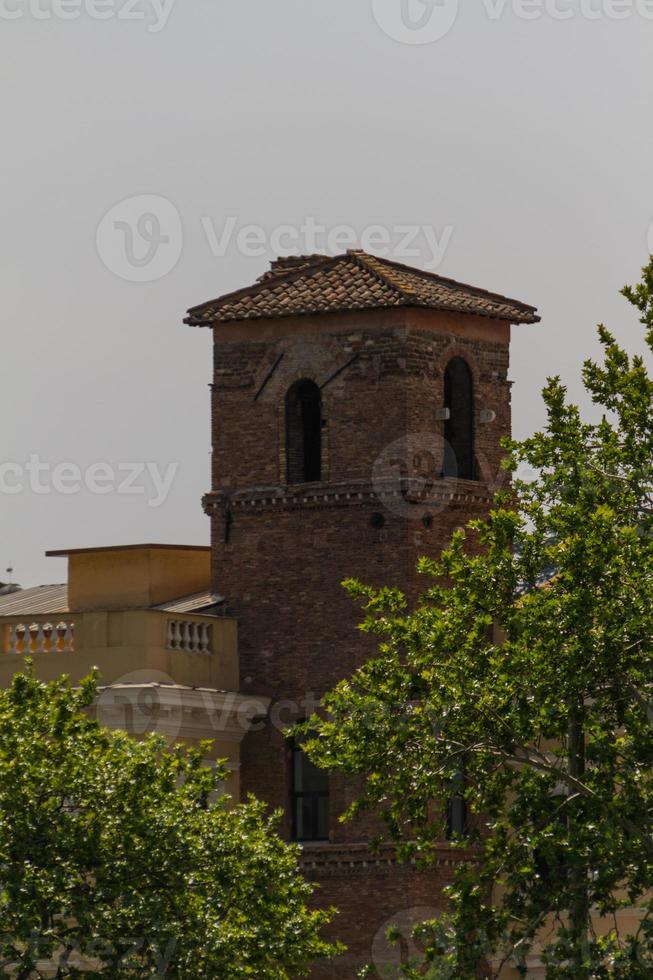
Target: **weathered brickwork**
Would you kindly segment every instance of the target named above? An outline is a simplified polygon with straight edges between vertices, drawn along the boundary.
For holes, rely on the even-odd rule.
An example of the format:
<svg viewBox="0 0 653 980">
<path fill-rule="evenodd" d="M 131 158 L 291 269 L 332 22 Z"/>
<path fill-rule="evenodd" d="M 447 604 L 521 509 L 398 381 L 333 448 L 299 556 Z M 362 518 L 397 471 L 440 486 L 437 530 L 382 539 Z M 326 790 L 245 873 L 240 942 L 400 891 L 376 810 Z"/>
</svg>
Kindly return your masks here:
<svg viewBox="0 0 653 980">
<path fill-rule="evenodd" d="M 361 616 L 340 585 L 343 579 L 353 576 L 373 585 L 396 585 L 414 597 L 425 585 L 414 570 L 420 555 L 438 556 L 455 529 L 486 512 L 493 489 L 501 479 L 499 438 L 510 433 L 509 327 L 505 322 L 467 315 L 401 308 L 215 325 L 215 371 L 213 389 L 213 486 L 204 503 L 212 522 L 214 587 L 228 599 L 229 611 L 238 618 L 242 690 L 273 697 L 270 723 L 244 740 L 241 778 L 243 789 L 286 811 L 284 834 L 290 836 L 290 750 L 279 729 L 309 714 L 318 699 L 374 650 L 369 640 L 355 628 Z M 357 969 L 371 959 L 375 936 L 392 915 L 414 907 L 441 907 L 441 889 L 451 878 L 455 857 L 444 844 L 441 864 L 426 874 L 392 861 L 377 863 L 363 846 L 377 822 L 342 825 L 336 820 L 356 791 L 332 779 L 330 844 L 320 849 L 306 848 L 307 871 L 320 885 L 318 901 L 341 908 L 334 933 L 350 945 L 349 955 L 337 965 L 316 971 L 315 977 L 354 978 Z M 285 396 L 290 385 L 305 377 L 322 387 L 322 480 L 317 484 L 287 487 L 285 469 Z M 443 479 L 444 373 L 449 359 L 462 356 L 473 374 L 476 481 Z"/>
<path fill-rule="evenodd" d="M 327 860 L 319 848 L 305 848 L 304 871 L 308 878 L 317 883 L 319 902 L 325 907 L 336 906 L 340 913 L 330 929 L 331 935 L 347 945 L 347 952 L 336 960 L 312 971 L 314 980 L 336 980 L 355 977 L 362 963 L 369 963 L 376 967 L 379 977 L 395 977 L 398 963 L 405 960 L 411 951 L 411 928 L 419 922 L 439 914 L 447 906 L 441 890 L 453 881 L 456 862 L 444 847 L 434 869 L 426 872 L 393 860 L 391 849 L 372 855 L 361 846 L 343 850 L 333 847 L 334 856 Z M 403 939 L 398 948 L 385 940 L 385 933 L 391 924 L 397 925 Z M 466 853 L 466 859 L 474 856 Z"/>
</svg>

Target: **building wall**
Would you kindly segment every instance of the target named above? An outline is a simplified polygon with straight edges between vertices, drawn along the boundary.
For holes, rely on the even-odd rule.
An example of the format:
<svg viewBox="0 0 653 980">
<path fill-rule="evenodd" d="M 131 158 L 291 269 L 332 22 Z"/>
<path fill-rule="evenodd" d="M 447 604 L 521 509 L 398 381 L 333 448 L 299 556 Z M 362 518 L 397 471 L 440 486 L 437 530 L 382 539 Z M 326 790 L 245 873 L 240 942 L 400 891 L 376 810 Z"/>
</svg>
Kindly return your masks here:
<svg viewBox="0 0 653 980">
<path fill-rule="evenodd" d="M 183 614 L 184 621 L 209 625 L 211 632 L 211 654 L 169 649 L 167 642 L 167 621 L 181 617 L 154 610 L 128 610 L 121 611 L 70 613 L 62 617 L 75 625 L 75 650 L 61 651 L 29 652 L 37 676 L 45 682 L 55 680 L 65 673 L 76 684 L 94 669 L 99 670 L 99 682 L 102 686 L 124 681 L 136 671 L 152 674 L 150 680 L 157 681 L 167 678 L 167 682 L 195 687 L 237 691 L 239 683 L 237 625 L 234 619 Z M 0 659 L 0 687 L 8 686 L 14 674 L 25 666 L 21 656 L 8 654 L 3 641 Z M 57 622 L 62 616 L 26 616 L 11 618 L 11 622 L 30 621 Z M 1 620 L 0 631 L 4 637 L 12 627 Z"/>
<path fill-rule="evenodd" d="M 477 453 L 486 479 L 496 477 L 500 455 L 497 433 L 505 434 L 510 428 L 510 385 L 507 379 L 510 328 L 501 321 L 421 310 L 397 309 L 219 325 L 214 331 L 213 438 L 212 490 L 278 486 L 286 478 L 283 470 L 284 398 L 291 383 L 306 376 L 324 385 L 323 394 L 325 480 L 336 482 L 370 478 L 376 460 L 387 446 L 410 431 L 424 431 L 442 436 L 445 424 L 435 419 L 434 410 L 443 405 L 445 363 L 458 353 L 467 359 L 474 375 L 478 407 L 496 410 L 498 417 L 494 424 L 477 426 Z"/>
<path fill-rule="evenodd" d="M 441 914 L 447 906 L 441 890 L 453 881 L 455 863 L 444 848 L 433 871 L 421 872 L 409 865 L 397 863 L 388 852 L 372 856 L 366 851 L 350 849 L 339 853 L 336 847 L 331 849 L 336 853 L 329 858 L 317 848 L 314 854 L 307 848 L 304 864 L 306 876 L 317 884 L 316 901 L 323 907 L 336 906 L 340 911 L 328 931 L 330 936 L 343 942 L 348 947 L 344 955 L 313 969 L 312 980 L 338 980 L 355 977 L 362 964 L 374 965 L 378 977 L 395 978 L 400 963 L 406 964 L 410 957 L 419 955 L 419 947 L 412 941 L 411 932 L 415 925 Z M 394 924 L 402 935 L 399 945 L 389 943 L 385 937 L 386 930 Z"/>
<path fill-rule="evenodd" d="M 209 629 L 209 648 L 205 653 L 188 649 L 171 649 L 168 642 L 168 622 L 178 617 L 159 610 L 89 611 L 63 614 L 66 624 L 74 627 L 74 641 L 67 647 L 53 648 L 61 615 L 14 616 L 0 619 L 0 688 L 9 686 L 14 675 L 24 669 L 24 656 L 29 654 L 36 677 L 47 683 L 66 674 L 74 685 L 97 669 L 100 692 L 93 712 L 100 723 L 114 729 L 122 729 L 138 738 L 154 732 L 165 736 L 170 747 L 177 742 L 197 746 L 207 738 L 214 742 L 206 758 L 227 760 L 230 771 L 226 789 L 236 799 L 240 794 L 240 743 L 252 717 L 265 712 L 266 704 L 238 696 L 239 681 L 237 625 L 234 619 L 184 614 L 183 621 Z M 26 650 L 24 638 L 18 652 L 10 652 L 8 641 L 17 624 L 45 627 L 43 649 Z"/>
<path fill-rule="evenodd" d="M 438 556 L 456 528 L 485 513 L 500 475 L 500 437 L 510 432 L 509 327 L 501 322 L 429 311 L 397 309 L 216 326 L 213 394 L 213 490 L 204 500 L 212 521 L 213 588 L 228 599 L 229 613 L 238 619 L 242 692 L 273 698 L 269 724 L 248 735 L 242 745 L 242 788 L 285 810 L 284 834 L 291 832 L 289 748 L 279 729 L 307 716 L 319 698 L 375 651 L 373 643 L 356 629 L 360 614 L 340 585 L 345 578 L 356 577 L 369 584 L 398 586 L 414 598 L 426 584 L 414 570 L 420 555 Z M 357 790 L 334 777 L 331 787 L 331 842 L 333 863 L 320 863 L 310 872 L 320 884 L 319 901 L 342 909 L 334 932 L 352 944 L 348 960 L 315 976 L 351 977 L 368 959 L 379 924 L 406 908 L 441 903 L 440 892 L 452 868 L 422 874 L 395 864 L 379 870 L 375 863 L 350 859 L 378 828 L 375 820 L 342 826 L 337 819 Z M 292 383 L 305 376 L 323 387 L 322 482 L 298 487 L 285 485 L 285 394 Z M 474 376 L 477 481 L 442 480 L 444 369 L 452 356 L 464 356 Z M 481 412 L 492 412 L 493 422 L 481 422 Z"/>
<path fill-rule="evenodd" d="M 210 553 L 208 548 L 189 546 L 127 546 L 123 548 L 87 549 L 69 552 L 69 580 L 68 584 L 69 606 L 72 611 L 147 608 L 174 599 L 199 592 L 207 588 L 210 577 Z"/>
</svg>

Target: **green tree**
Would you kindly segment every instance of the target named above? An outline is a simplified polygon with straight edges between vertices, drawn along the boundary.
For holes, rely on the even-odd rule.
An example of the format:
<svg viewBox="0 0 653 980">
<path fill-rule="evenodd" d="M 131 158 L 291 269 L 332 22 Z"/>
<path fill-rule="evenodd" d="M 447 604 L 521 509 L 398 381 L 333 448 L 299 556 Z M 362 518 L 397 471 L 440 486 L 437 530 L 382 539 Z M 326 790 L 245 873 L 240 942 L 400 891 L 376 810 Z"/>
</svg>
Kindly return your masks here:
<svg viewBox="0 0 653 980">
<path fill-rule="evenodd" d="M 533 480 L 513 479 L 510 490 L 499 493 L 487 520 L 473 522 L 453 539 L 439 561 L 421 560 L 421 571 L 432 578 L 422 599 L 411 609 L 399 592 L 345 583 L 367 609 L 362 629 L 379 637 L 379 653 L 324 699 L 324 714 L 305 727 L 315 735 L 306 747 L 315 762 L 344 774 L 365 776 L 365 791 L 347 817 L 366 807 L 379 808 L 402 853 L 428 864 L 444 830 L 444 812 L 453 788 L 463 791 L 470 816 L 469 836 L 453 845 L 468 848 L 450 892 L 450 913 L 421 929 L 432 977 L 497 976 L 501 963 L 512 963 L 521 974 L 536 941 L 543 945 L 547 978 L 653 977 L 653 704 L 653 384 L 643 357 L 629 355 L 601 325 L 602 359 L 584 363 L 583 384 L 602 415 L 599 422 L 585 421 L 558 378 L 550 379 L 543 393 L 548 418 L 544 430 L 522 442 L 506 442 L 506 469 L 531 468 Z M 649 352 L 653 350 L 653 257 L 639 286 L 622 291 L 639 312 Z M 641 924 L 627 935 L 620 925 L 620 910 L 635 906 L 642 909 Z"/>
<path fill-rule="evenodd" d="M 300 876 L 295 849 L 282 842 L 258 801 L 232 807 L 222 792 L 225 770 L 202 765 L 202 751 L 166 750 L 157 735 L 138 741 L 123 733 L 104 730 L 86 713 L 97 694 L 94 677 L 72 690 L 67 678 L 45 685 L 28 672 L 16 676 L 10 689 L 0 691 L 0 972 L 18 978 L 46 976 L 132 978 L 150 977 L 278 980 L 307 973 L 308 962 L 329 956 L 334 950 L 318 934 L 332 913 L 308 909 L 311 889 Z M 55 965 L 40 973 L 39 963 L 50 960 Z"/>
</svg>

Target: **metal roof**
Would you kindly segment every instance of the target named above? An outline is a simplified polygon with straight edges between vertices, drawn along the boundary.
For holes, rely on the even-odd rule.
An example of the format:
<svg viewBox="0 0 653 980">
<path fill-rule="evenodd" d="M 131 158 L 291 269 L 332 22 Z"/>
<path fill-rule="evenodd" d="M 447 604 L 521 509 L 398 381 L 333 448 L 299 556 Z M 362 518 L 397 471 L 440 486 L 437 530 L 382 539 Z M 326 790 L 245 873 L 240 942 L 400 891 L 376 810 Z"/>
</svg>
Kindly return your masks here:
<svg viewBox="0 0 653 980">
<path fill-rule="evenodd" d="M 145 681 L 141 682 L 133 682 L 129 683 L 117 682 L 106 685 L 99 685 L 98 690 L 102 692 L 112 690 L 130 690 L 157 689 L 167 691 L 193 691 L 212 694 L 222 694 L 235 693 L 222 689 L 207 687 L 192 686 L 173 683 L 164 683 L 153 681 Z"/>
<path fill-rule="evenodd" d="M 46 557 L 65 557 L 70 555 L 113 552 L 131 551 L 138 550 L 162 550 L 210 552 L 210 546 L 192 545 L 182 545 L 155 543 L 142 543 L 140 544 L 134 544 L 110 546 L 93 547 L 53 550 L 46 551 Z"/>
<path fill-rule="evenodd" d="M 173 613 L 200 613 L 204 610 L 215 606 L 224 603 L 224 598 L 216 593 L 209 591 L 205 591 L 167 602 L 156 606 L 155 609 Z"/>
<path fill-rule="evenodd" d="M 68 612 L 68 591 L 66 583 L 40 586 L 26 589 L 0 596 L 0 617 L 9 616 L 39 614 L 59 614 Z"/>
<path fill-rule="evenodd" d="M 66 584 L 46 585 L 13 592 L 6 595 L 0 595 L 0 617 L 39 615 L 52 615 L 70 612 L 68 601 L 68 589 Z M 179 614 L 194 614 L 215 615 L 213 609 L 224 602 L 224 598 L 209 590 L 172 600 L 150 608 L 155 610 Z"/>
</svg>

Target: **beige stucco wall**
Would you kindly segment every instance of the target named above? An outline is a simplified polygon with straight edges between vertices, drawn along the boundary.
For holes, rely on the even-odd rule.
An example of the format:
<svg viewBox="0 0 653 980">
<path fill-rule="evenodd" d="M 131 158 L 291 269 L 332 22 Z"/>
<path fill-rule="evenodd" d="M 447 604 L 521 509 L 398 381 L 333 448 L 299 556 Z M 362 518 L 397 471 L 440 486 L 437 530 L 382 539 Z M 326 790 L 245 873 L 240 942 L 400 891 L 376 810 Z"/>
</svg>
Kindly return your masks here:
<svg viewBox="0 0 653 980">
<path fill-rule="evenodd" d="M 169 676 L 171 682 L 196 687 L 212 687 L 222 690 L 238 691 L 237 623 L 232 619 L 184 615 L 178 616 L 154 610 L 129 610 L 110 612 L 88 612 L 50 617 L 54 621 L 63 618 L 75 622 L 75 652 L 47 652 L 30 654 L 37 676 L 47 681 L 67 673 L 75 684 L 96 667 L 100 673 L 100 684 L 112 684 L 134 671 L 148 671 Z M 173 619 L 209 624 L 212 632 L 212 649 L 210 654 L 166 649 L 167 622 Z M 6 686 L 15 672 L 22 669 L 22 658 L 3 653 L 0 657 L 0 686 Z M 32 617 L 23 615 L 22 621 L 47 620 L 46 616 Z M 9 622 L 0 619 L 0 629 L 9 629 Z"/>
<path fill-rule="evenodd" d="M 210 585 L 210 549 L 159 546 L 72 552 L 68 555 L 69 571 L 69 608 L 74 611 L 89 610 L 146 608 L 208 589 Z"/>
<path fill-rule="evenodd" d="M 240 743 L 247 730 L 248 712 L 243 710 L 237 697 L 239 678 L 236 620 L 231 619 L 185 615 L 181 617 L 155 610 L 128 610 L 111 612 L 91 612 L 64 614 L 64 620 L 75 623 L 75 649 L 29 653 L 36 675 L 43 681 L 55 680 L 65 673 L 75 685 L 94 669 L 98 669 L 101 692 L 96 715 L 101 724 L 126 731 L 138 738 L 152 732 L 163 734 L 170 744 L 181 743 L 195 747 L 208 738 L 214 744 L 204 753 L 207 761 L 222 759 L 227 761 L 231 773 L 225 790 L 236 799 L 240 798 Z M 176 618 L 192 623 L 209 624 L 211 631 L 210 651 L 205 653 L 167 649 L 168 622 Z M 14 674 L 24 669 L 24 656 L 7 652 L 7 638 L 15 617 L 0 622 L 0 686 L 8 687 Z M 229 711 L 224 710 L 220 696 L 211 691 L 233 692 L 226 701 Z M 48 617 L 22 617 L 22 622 L 46 621 Z M 148 693 L 147 684 L 164 685 L 161 690 Z M 61 617 L 49 617 L 54 623 Z M 178 692 L 175 684 L 185 689 Z"/>
</svg>

